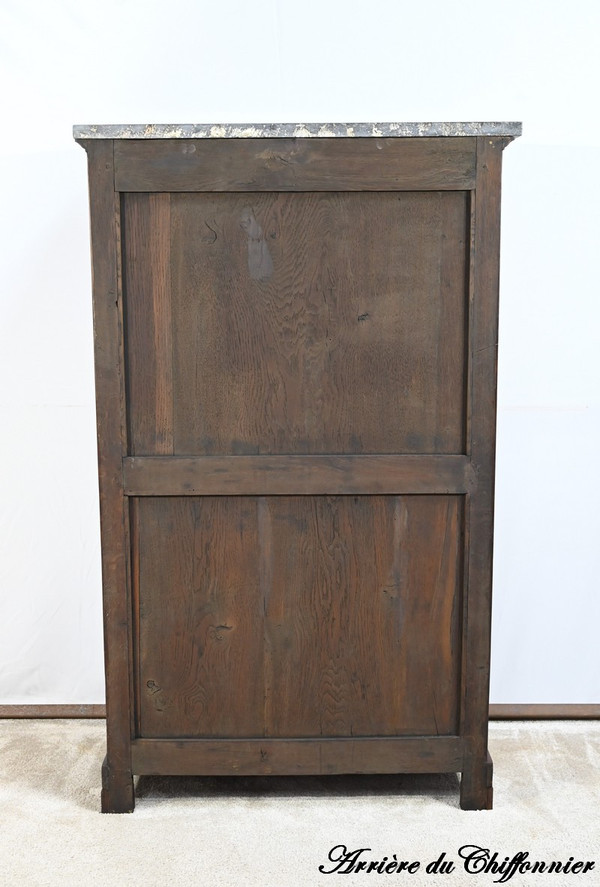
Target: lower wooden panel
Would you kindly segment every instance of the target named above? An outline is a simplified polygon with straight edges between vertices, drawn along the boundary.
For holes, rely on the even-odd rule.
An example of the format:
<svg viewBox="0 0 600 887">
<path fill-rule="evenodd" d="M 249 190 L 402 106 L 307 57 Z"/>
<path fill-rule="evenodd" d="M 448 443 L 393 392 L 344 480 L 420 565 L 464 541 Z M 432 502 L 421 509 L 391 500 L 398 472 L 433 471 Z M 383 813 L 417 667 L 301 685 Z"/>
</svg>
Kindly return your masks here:
<svg viewBox="0 0 600 887">
<path fill-rule="evenodd" d="M 139 735 L 147 738 L 308 737 L 457 735 L 458 723 L 462 565 L 463 496 L 310 496 L 224 497 L 146 497 L 137 499 L 137 559 L 132 574 L 140 585 L 133 598 L 139 601 Z"/>
<path fill-rule="evenodd" d="M 135 774 L 159 775 L 299 775 L 377 773 L 417 773 L 460 772 L 463 762 L 463 746 L 460 737 L 432 737 L 305 740 L 300 739 L 276 740 L 263 739 L 241 740 L 157 740 L 137 739 L 132 744 L 132 769 Z"/>
</svg>

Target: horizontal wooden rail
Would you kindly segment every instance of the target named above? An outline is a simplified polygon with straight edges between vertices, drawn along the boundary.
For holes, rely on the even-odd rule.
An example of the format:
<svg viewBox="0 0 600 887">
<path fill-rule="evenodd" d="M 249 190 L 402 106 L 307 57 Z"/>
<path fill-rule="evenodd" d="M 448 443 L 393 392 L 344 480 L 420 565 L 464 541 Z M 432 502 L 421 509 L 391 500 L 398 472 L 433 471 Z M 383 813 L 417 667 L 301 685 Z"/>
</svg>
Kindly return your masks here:
<svg viewBox="0 0 600 887">
<path fill-rule="evenodd" d="M 345 495 L 408 494 L 464 494 L 474 489 L 474 474 L 468 457 L 456 455 L 356 455 L 266 456 L 208 456 L 194 457 L 150 456 L 128 457 L 123 460 L 124 493 L 130 496 L 203 495 Z"/>
<path fill-rule="evenodd" d="M 475 138 L 438 138 L 408 139 L 383 137 L 376 139 L 350 139 L 342 142 L 338 139 L 218 139 L 201 141 L 193 139 L 161 140 L 117 140 L 114 144 L 116 190 L 126 192 L 187 192 L 320 191 L 471 190 L 475 182 Z"/>
<path fill-rule="evenodd" d="M 228 775 L 273 774 L 278 775 L 376 773 L 418 773 L 457 772 L 461 770 L 463 761 L 463 741 L 458 737 L 401 737 L 302 739 L 189 739 L 185 740 L 137 739 L 132 742 L 132 769 L 135 774 L 188 775 Z"/>
</svg>

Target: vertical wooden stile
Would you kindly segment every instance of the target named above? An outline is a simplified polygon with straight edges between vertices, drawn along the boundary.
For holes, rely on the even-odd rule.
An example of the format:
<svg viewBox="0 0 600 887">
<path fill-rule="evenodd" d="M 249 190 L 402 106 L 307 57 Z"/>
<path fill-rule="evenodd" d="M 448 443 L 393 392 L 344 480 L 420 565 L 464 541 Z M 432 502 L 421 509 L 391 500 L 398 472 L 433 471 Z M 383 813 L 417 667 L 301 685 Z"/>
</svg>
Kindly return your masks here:
<svg viewBox="0 0 600 887">
<path fill-rule="evenodd" d="M 124 812 L 133 810 L 134 800 L 131 758 L 132 717 L 131 692 L 133 679 L 131 653 L 131 604 L 129 592 L 129 544 L 127 500 L 123 496 L 122 460 L 126 450 L 125 399 L 123 345 L 123 322 L 119 267 L 119 196 L 114 189 L 113 141 L 88 141 L 85 146 L 89 157 L 89 175 L 93 296 L 100 511 L 102 538 L 102 563 L 107 726 L 107 757 L 103 766 L 102 812 Z"/>
<path fill-rule="evenodd" d="M 471 295 L 469 409 L 470 430 L 469 451 L 477 482 L 476 490 L 467 496 L 467 586 L 465 596 L 464 646 L 462 686 L 461 734 L 465 742 L 465 757 L 461 785 L 461 806 L 465 809 L 480 809 L 492 806 L 491 763 L 487 750 L 487 725 L 489 698 L 493 533 L 493 504 L 495 457 L 496 393 L 496 370 L 497 364 L 501 162 L 505 139 L 479 138 L 477 142 L 477 170 L 472 221 L 474 226 L 473 249 L 474 260 Z"/>
</svg>

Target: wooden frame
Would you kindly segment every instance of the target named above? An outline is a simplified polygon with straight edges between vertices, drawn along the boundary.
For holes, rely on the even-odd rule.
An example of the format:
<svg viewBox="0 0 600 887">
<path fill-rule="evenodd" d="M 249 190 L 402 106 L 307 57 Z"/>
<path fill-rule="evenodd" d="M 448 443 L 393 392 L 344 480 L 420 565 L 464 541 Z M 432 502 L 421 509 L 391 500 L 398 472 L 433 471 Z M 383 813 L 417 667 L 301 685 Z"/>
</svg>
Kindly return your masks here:
<svg viewBox="0 0 600 887">
<path fill-rule="evenodd" d="M 344 139 L 253 139 L 234 141 L 79 139 L 89 155 L 100 496 L 102 531 L 104 615 L 107 692 L 107 757 L 103 770 L 102 810 L 120 813 L 134 809 L 132 773 L 219 773 L 461 772 L 461 806 L 466 809 L 490 808 L 492 803 L 491 762 L 487 750 L 492 559 L 501 154 L 510 136 L 452 138 Z M 393 453 L 178 455 L 172 428 L 150 453 L 132 445 L 130 368 L 153 346 L 152 366 L 163 365 L 162 386 L 174 384 L 168 362 L 174 346 L 171 332 L 156 331 L 137 358 L 126 340 L 129 307 L 124 308 L 122 262 L 128 262 L 121 227 L 134 225 L 122 204 L 122 193 L 147 193 L 262 192 L 468 192 L 467 297 L 464 451 L 401 450 Z M 224 496 L 259 503 L 259 521 L 269 497 L 365 497 L 382 513 L 387 497 L 428 497 L 434 508 L 448 496 L 465 503 L 454 513 L 465 523 L 458 530 L 456 555 L 464 565 L 462 585 L 454 590 L 462 618 L 451 631 L 461 653 L 451 652 L 458 671 L 458 706 L 442 719 L 441 735 L 434 709 L 435 734 L 409 728 L 407 735 L 391 735 L 388 723 L 382 735 L 272 736 L 186 735 L 143 735 L 159 718 L 141 693 L 144 683 L 156 701 L 163 692 L 155 680 L 143 680 L 141 649 L 149 643 L 140 623 L 140 570 L 146 570 L 140 532 L 140 503 L 212 501 Z M 172 317 L 171 292 L 164 276 L 171 246 L 160 232 L 147 253 L 157 269 L 151 287 L 155 317 Z M 164 202 L 151 196 L 147 209 L 161 233 L 172 220 Z M 430 721 L 422 712 L 413 722 L 426 728 Z M 155 417 L 165 407 L 158 393 Z"/>
</svg>

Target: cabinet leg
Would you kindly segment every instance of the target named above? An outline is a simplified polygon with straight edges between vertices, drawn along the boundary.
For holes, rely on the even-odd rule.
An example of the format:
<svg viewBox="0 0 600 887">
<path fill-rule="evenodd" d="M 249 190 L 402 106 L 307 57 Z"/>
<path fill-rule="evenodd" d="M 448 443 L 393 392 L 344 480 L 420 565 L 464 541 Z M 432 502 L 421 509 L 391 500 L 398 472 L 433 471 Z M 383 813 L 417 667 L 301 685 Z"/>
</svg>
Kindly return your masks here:
<svg viewBox="0 0 600 887">
<path fill-rule="evenodd" d="M 475 810 L 492 809 L 493 803 L 493 762 L 488 752 L 483 765 L 480 760 L 473 759 L 465 765 L 461 775 L 460 794 L 460 807 L 465 810 Z"/>
<path fill-rule="evenodd" d="M 115 771 L 110 768 L 107 757 L 102 763 L 102 778 L 101 809 L 102 813 L 124 813 L 133 812 L 135 804 L 132 772 L 128 771 Z"/>
</svg>

